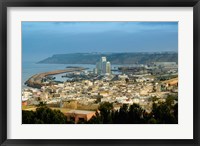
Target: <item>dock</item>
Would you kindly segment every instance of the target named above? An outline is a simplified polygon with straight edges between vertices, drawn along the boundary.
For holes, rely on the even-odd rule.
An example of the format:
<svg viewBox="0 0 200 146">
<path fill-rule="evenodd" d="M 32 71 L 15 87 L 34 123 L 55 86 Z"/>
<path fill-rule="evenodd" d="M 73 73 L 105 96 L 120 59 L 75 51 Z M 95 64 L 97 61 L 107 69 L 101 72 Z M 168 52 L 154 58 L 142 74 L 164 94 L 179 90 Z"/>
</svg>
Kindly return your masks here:
<svg viewBox="0 0 200 146">
<path fill-rule="evenodd" d="M 42 79 L 48 76 L 53 75 L 65 73 L 70 72 L 81 71 L 86 69 L 81 67 L 80 67 L 78 68 L 70 68 L 62 70 L 57 70 L 48 72 L 44 72 L 39 74 L 36 74 L 29 78 L 25 83 L 25 85 L 30 86 L 28 87 L 39 88 L 39 90 L 42 86 L 49 85 L 47 84 L 42 82 Z"/>
</svg>

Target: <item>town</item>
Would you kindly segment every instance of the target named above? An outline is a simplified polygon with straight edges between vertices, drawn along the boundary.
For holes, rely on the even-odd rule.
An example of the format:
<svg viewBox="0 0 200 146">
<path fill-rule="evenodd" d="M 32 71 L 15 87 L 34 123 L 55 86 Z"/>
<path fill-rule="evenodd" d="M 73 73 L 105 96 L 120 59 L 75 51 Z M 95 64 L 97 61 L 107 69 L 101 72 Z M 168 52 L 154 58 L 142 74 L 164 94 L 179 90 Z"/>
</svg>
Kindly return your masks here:
<svg viewBox="0 0 200 146">
<path fill-rule="evenodd" d="M 71 67 L 69 71 L 62 77 L 67 79 L 65 82 L 56 82 L 56 79 L 52 78 L 51 74 L 43 75 L 39 79 L 37 75 L 37 86 L 34 86 L 34 78 L 29 79 L 32 81 L 31 85 L 27 84 L 28 87 L 23 89 L 22 94 L 22 109 L 26 111 L 35 110 L 40 103 L 45 103 L 49 108 L 59 110 L 69 119 L 74 115 L 75 123 L 77 123 L 82 120 L 88 121 L 95 115 L 101 103 L 109 102 L 113 105 L 114 110 L 119 110 L 125 103 L 128 107 L 133 104 L 137 104 L 149 114 L 152 110 L 153 102 L 158 103 L 166 102 L 168 96 L 174 97 L 173 104 L 178 103 L 178 64 L 175 62 L 151 62 L 148 64 L 129 64 L 118 67 L 112 68 L 112 63 L 103 55 L 96 64 L 96 68 L 94 68 L 92 72 L 82 68 L 78 70 L 75 68 Z"/>
</svg>

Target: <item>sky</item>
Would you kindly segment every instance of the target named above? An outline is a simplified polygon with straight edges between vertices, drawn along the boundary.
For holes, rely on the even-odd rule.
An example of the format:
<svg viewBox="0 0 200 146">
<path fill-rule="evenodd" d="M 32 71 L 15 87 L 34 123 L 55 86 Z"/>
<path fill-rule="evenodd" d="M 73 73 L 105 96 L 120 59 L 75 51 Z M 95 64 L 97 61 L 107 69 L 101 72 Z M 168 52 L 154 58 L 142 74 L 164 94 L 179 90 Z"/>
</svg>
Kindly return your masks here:
<svg viewBox="0 0 200 146">
<path fill-rule="evenodd" d="M 178 22 L 22 22 L 22 55 L 23 61 L 39 61 L 51 56 L 54 54 L 81 53 L 85 53 L 98 52 L 102 53 L 113 52 L 153 52 L 178 51 Z"/>
</svg>

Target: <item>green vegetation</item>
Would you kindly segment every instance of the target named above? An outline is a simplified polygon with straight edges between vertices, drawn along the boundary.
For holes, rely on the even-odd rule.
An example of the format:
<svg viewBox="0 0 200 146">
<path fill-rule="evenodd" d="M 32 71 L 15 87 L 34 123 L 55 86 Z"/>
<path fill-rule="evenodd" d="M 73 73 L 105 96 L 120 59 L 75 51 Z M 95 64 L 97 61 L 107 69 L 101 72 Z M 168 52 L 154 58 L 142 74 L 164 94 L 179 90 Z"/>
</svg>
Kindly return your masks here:
<svg viewBox="0 0 200 146">
<path fill-rule="evenodd" d="M 80 53 L 64 54 L 60 54 L 54 55 L 39 62 L 39 63 L 64 64 L 96 64 L 96 63 L 102 55 L 103 56 L 107 57 L 107 61 L 108 60 L 114 64 L 134 64 L 132 63 L 146 64 L 150 62 L 177 62 L 178 60 L 178 53 L 172 52 L 166 52 L 164 53 L 103 53 Z"/>
<path fill-rule="evenodd" d="M 52 110 L 46 106 L 42 104 L 35 110 L 37 111 L 24 111 L 23 109 L 22 114 L 22 123 L 25 124 L 64 124 L 68 121 L 67 120 L 64 114 L 58 110 Z"/>
<path fill-rule="evenodd" d="M 170 106 L 166 103 L 153 104 L 153 108 L 151 113 L 148 113 L 138 105 L 136 104 L 131 105 L 128 109 L 128 106 L 124 104 L 119 110 L 120 111 L 115 111 L 112 109 L 109 108 L 112 107 L 112 104 L 108 103 L 103 103 L 100 107 L 99 112 L 96 112 L 96 116 L 94 116 L 87 122 L 85 123 L 96 124 L 177 124 L 178 122 L 178 104 L 176 104 L 172 106 Z M 110 104 L 109 106 L 107 105 Z"/>
<path fill-rule="evenodd" d="M 161 81 L 169 80 L 175 78 L 179 77 L 177 76 L 179 75 L 175 75 L 167 74 L 169 75 L 158 76 L 157 79 Z"/>
<path fill-rule="evenodd" d="M 113 104 L 107 102 L 101 103 L 95 115 L 88 121 L 79 121 L 78 125 L 79 124 L 177 124 L 178 122 L 178 103 L 174 104 L 174 101 L 178 100 L 177 99 L 177 97 L 173 96 L 169 96 L 166 100 L 166 102 L 158 103 L 153 102 L 153 105 L 151 113 L 148 113 L 137 104 L 133 104 L 129 106 L 125 104 L 121 106 L 119 110 L 114 110 Z M 49 108 L 44 104 L 40 104 L 40 106 L 35 110 L 37 111 L 22 111 L 22 120 L 23 124 L 75 124 L 74 119 L 72 116 L 69 122 L 67 119 L 63 113 L 58 110 L 53 110 Z"/>
</svg>

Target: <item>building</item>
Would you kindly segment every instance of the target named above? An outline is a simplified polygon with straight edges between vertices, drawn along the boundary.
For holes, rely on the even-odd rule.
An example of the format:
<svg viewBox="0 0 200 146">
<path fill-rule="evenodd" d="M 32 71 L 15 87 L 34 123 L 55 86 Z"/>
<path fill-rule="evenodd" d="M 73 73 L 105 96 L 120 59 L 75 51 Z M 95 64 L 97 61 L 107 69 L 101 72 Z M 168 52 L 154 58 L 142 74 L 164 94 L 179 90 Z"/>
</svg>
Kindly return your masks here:
<svg viewBox="0 0 200 146">
<path fill-rule="evenodd" d="M 97 67 L 93 69 L 93 73 L 95 74 L 99 74 L 97 72 Z"/>
<path fill-rule="evenodd" d="M 174 86 L 178 87 L 178 78 L 179 77 L 175 78 L 161 82 L 165 85 L 163 86 L 169 87 L 170 86 Z"/>
<path fill-rule="evenodd" d="M 106 73 L 111 74 L 111 63 L 110 62 L 106 62 Z"/>
<path fill-rule="evenodd" d="M 79 110 L 72 110 L 68 111 L 66 114 L 65 112 L 65 116 L 67 116 L 67 120 L 70 121 L 70 119 L 72 119 L 76 122 L 74 123 L 82 122 L 90 120 L 94 115 L 95 117 L 95 111 L 91 111 Z"/>
<path fill-rule="evenodd" d="M 106 74 L 106 66 L 107 62 L 103 61 L 105 62 L 102 62 L 102 74 Z"/>
<path fill-rule="evenodd" d="M 109 74 L 110 76 L 111 72 L 111 63 L 107 61 L 106 57 L 101 57 L 100 61 L 96 63 L 96 70 L 97 74 L 102 75 Z"/>
<path fill-rule="evenodd" d="M 171 68 L 176 67 L 177 67 L 177 63 L 175 62 L 153 62 L 153 66 L 160 67 L 173 67 Z"/>
<path fill-rule="evenodd" d="M 101 62 L 106 62 L 107 61 L 106 57 L 101 57 Z"/>
<path fill-rule="evenodd" d="M 102 70 L 101 72 L 101 64 L 102 63 L 98 62 L 96 64 L 96 70 L 97 74 L 101 74 Z"/>
</svg>

